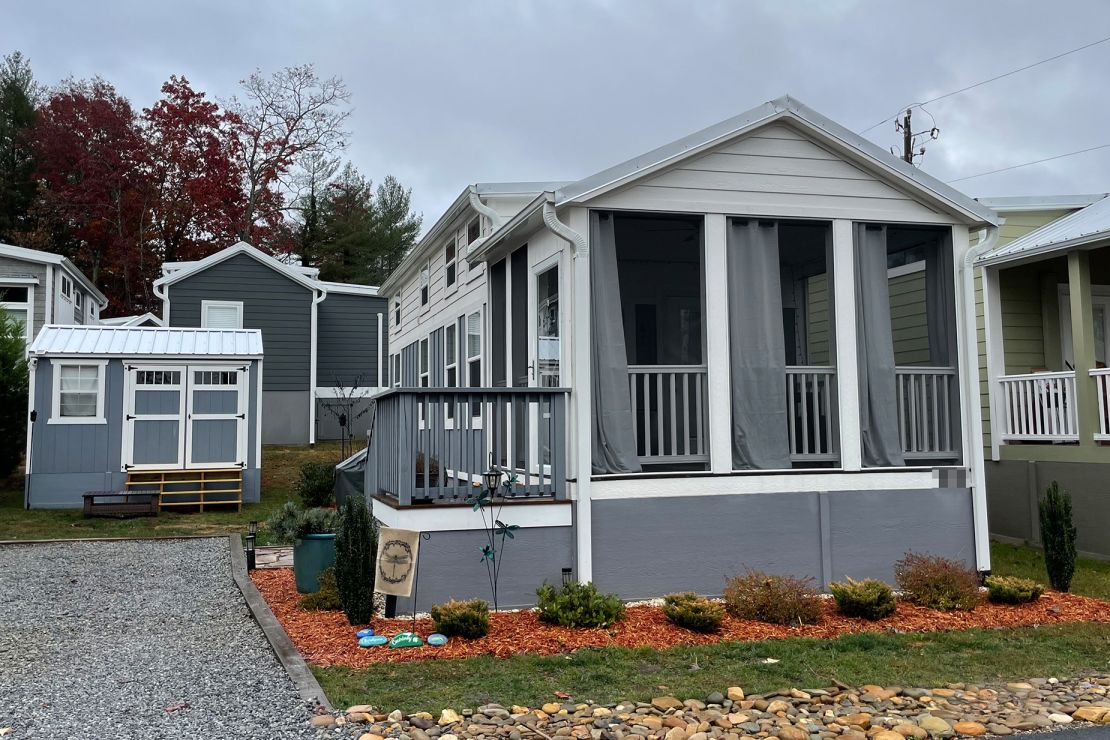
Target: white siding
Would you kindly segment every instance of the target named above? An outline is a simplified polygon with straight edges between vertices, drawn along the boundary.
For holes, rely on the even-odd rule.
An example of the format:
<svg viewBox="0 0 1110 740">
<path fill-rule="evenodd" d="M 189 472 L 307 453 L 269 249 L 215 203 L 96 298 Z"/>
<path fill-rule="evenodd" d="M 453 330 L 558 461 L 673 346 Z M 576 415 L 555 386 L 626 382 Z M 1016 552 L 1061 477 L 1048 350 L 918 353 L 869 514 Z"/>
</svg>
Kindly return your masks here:
<svg viewBox="0 0 1110 740">
<path fill-rule="evenodd" d="M 785 217 L 842 218 L 891 222 L 952 223 L 954 219 L 929 208 L 904 192 L 834 154 L 785 124 L 776 123 L 724 144 L 703 155 L 685 161 L 665 171 L 589 202 L 595 208 L 663 210 Z"/>
</svg>

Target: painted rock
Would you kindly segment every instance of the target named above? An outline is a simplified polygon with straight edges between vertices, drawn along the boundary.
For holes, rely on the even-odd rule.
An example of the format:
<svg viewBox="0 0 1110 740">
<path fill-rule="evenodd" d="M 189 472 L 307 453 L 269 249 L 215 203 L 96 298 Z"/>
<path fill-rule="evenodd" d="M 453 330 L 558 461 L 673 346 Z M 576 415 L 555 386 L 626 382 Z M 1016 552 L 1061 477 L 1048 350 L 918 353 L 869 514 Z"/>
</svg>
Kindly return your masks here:
<svg viewBox="0 0 1110 740">
<path fill-rule="evenodd" d="M 390 639 L 388 643 L 390 648 L 395 648 L 418 647 L 423 645 L 423 641 L 417 634 L 410 632 L 401 632 Z"/>
<path fill-rule="evenodd" d="M 445 635 L 438 633 L 432 633 L 427 638 L 427 644 L 431 646 L 442 646 L 447 644 L 448 639 Z"/>
<path fill-rule="evenodd" d="M 374 630 L 371 628 L 360 629 L 356 634 L 356 637 L 360 639 L 367 637 L 374 636 L 375 634 Z"/>
<path fill-rule="evenodd" d="M 377 635 L 370 635 L 359 639 L 358 643 L 360 647 L 366 648 L 384 645 L 388 642 L 388 637 Z"/>
</svg>

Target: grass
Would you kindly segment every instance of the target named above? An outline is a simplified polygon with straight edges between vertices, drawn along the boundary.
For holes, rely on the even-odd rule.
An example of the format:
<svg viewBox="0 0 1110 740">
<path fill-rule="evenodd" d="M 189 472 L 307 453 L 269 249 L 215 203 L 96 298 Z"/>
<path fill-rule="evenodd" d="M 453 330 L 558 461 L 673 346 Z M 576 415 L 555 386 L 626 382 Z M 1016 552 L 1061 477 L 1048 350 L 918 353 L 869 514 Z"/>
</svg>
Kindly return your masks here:
<svg viewBox="0 0 1110 740">
<path fill-rule="evenodd" d="M 301 464 L 308 461 L 339 462 L 339 443 L 320 443 L 312 448 L 301 446 L 267 446 L 263 448 L 261 499 L 259 503 L 245 504 L 239 513 L 226 507 L 210 511 L 182 513 L 163 511 L 156 517 L 141 517 L 129 519 L 101 518 L 85 519 L 79 510 L 24 510 L 22 487 L 0 487 L 0 540 L 57 539 L 115 537 L 148 537 L 202 535 L 222 535 L 245 532 L 249 521 L 264 522 L 271 513 L 286 501 L 295 498 L 294 488 Z M 258 544 L 267 544 L 265 529 L 260 528 Z"/>
<path fill-rule="evenodd" d="M 535 707 L 556 699 L 556 692 L 566 692 L 579 701 L 614 702 L 670 694 L 683 698 L 700 697 L 736 684 L 750 693 L 786 687 L 825 687 L 837 680 L 852 685 L 871 684 L 931 687 L 957 681 L 980 682 L 1110 670 L 1110 625 L 1069 625 L 1009 630 L 977 630 L 920 634 L 853 633 L 834 640 L 794 639 L 675 648 L 664 650 L 607 648 L 581 651 L 563 656 L 482 657 L 458 661 L 432 661 L 404 664 L 382 664 L 363 670 L 312 667 L 313 672 L 334 704 L 344 706 L 367 702 L 391 710 L 438 712 L 442 707 L 471 708 L 489 701 Z M 763 664 L 765 658 L 778 659 L 777 663 Z"/>
<path fill-rule="evenodd" d="M 992 561 L 992 574 L 1025 577 L 1047 584 L 1047 575 L 1042 551 L 1034 548 L 996 543 L 992 543 L 991 553 Z M 1110 601 L 1110 561 L 1087 559 L 1080 559 L 1077 564 L 1075 576 L 1069 592 Z"/>
</svg>

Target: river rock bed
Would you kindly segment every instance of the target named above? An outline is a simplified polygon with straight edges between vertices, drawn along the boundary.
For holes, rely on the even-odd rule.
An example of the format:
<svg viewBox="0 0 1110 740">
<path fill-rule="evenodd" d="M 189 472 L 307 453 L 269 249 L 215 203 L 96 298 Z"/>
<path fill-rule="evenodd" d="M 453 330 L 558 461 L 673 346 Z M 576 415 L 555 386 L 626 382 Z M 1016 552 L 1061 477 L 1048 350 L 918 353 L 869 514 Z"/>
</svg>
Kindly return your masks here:
<svg viewBox="0 0 1110 740">
<path fill-rule="evenodd" d="M 313 722 L 329 737 L 349 737 L 361 740 L 460 740 L 464 738 L 611 740 L 743 740 L 765 738 L 788 740 L 920 740 L 966 737 L 997 736 L 1084 724 L 1110 724 L 1110 675 L 1102 674 L 1073 679 L 1040 678 L 998 685 L 951 684 L 930 688 L 867 685 L 858 687 L 791 688 L 747 696 L 741 687 L 731 687 L 699 698 L 655 697 L 652 701 L 608 704 L 553 702 L 537 707 L 486 705 L 474 708 L 444 709 L 438 714 L 423 712 L 405 715 L 398 710 L 387 713 L 369 705 L 350 706 L 345 712 L 315 717 Z"/>
</svg>

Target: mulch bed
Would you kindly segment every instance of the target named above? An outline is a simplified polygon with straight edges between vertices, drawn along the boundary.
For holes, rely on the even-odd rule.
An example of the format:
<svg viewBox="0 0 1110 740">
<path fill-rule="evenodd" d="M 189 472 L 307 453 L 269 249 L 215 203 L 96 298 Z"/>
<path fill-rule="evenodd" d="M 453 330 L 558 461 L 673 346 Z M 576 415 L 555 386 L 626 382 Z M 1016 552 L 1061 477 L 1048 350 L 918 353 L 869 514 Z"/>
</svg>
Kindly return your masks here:
<svg viewBox="0 0 1110 740">
<path fill-rule="evenodd" d="M 252 579 L 303 657 L 312 665 L 363 668 L 375 664 L 466 658 L 484 655 L 503 657 L 524 654 L 555 655 L 591 647 L 665 648 L 680 645 L 710 644 L 723 641 L 748 641 L 795 637 L 832 638 L 851 632 L 926 632 L 980 628 L 1006 628 L 1078 622 L 1110 622 L 1110 606 L 1104 601 L 1076 595 L 1048 591 L 1036 603 L 1016 606 L 985 603 L 970 612 L 940 612 L 900 602 L 894 615 L 874 622 L 840 616 L 829 598 L 819 624 L 788 627 L 726 617 L 719 632 L 709 635 L 697 634 L 671 624 L 656 606 L 629 606 L 624 619 L 609 629 L 573 629 L 543 624 L 532 610 L 492 614 L 490 634 L 475 641 L 452 637 L 446 646 L 394 649 L 386 647 L 358 648 L 354 632 L 361 627 L 372 626 L 377 634 L 391 635 L 411 629 L 412 619 L 375 619 L 370 625 L 350 626 L 341 611 L 306 611 L 300 608 L 291 569 L 253 570 Z M 416 632 L 424 636 L 434 631 L 430 618 L 417 620 Z"/>
</svg>

